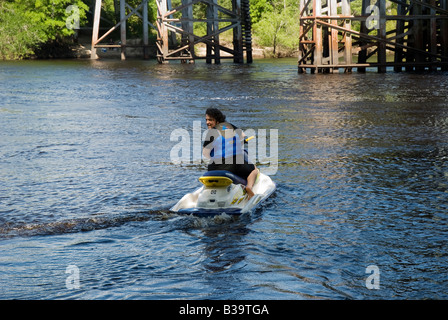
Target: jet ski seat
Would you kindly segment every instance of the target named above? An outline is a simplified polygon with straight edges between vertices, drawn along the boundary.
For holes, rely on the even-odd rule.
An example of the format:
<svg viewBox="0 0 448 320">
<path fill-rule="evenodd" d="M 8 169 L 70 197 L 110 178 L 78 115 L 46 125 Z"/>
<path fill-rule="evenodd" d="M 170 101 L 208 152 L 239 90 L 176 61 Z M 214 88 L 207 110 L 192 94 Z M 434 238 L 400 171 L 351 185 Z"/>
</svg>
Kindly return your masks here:
<svg viewBox="0 0 448 320">
<path fill-rule="evenodd" d="M 203 174 L 201 178 L 199 178 L 201 182 L 205 184 L 203 181 L 210 180 L 206 177 L 223 177 L 228 178 L 235 184 L 241 184 L 245 186 L 246 186 L 247 182 L 246 180 L 236 175 L 229 171 L 223 170 L 212 170 L 214 171 L 209 171 Z"/>
</svg>

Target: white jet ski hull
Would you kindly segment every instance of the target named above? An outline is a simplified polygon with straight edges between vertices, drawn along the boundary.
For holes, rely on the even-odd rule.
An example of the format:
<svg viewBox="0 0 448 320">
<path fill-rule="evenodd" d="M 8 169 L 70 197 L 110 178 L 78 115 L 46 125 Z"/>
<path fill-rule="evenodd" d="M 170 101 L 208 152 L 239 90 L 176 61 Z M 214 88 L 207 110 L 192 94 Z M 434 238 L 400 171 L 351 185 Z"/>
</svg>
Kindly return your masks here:
<svg viewBox="0 0 448 320">
<path fill-rule="evenodd" d="M 192 193 L 188 193 L 173 206 L 170 211 L 180 214 L 192 215 L 206 217 L 224 214 L 231 215 L 239 215 L 252 211 L 272 194 L 277 187 L 270 177 L 260 172 L 259 173 L 253 187 L 254 195 L 250 200 L 244 189 L 245 181 L 238 177 L 227 171 L 209 171 L 202 177 L 198 179 L 204 184 Z"/>
</svg>

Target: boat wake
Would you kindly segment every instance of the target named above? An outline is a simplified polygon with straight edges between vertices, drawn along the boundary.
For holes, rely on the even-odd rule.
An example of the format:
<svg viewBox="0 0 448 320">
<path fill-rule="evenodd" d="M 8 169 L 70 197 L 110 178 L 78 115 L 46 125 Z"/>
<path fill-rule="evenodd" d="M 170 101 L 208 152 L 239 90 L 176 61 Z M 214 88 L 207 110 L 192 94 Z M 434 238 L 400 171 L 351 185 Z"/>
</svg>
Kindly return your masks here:
<svg viewBox="0 0 448 320">
<path fill-rule="evenodd" d="M 122 225 L 131 222 L 154 220 L 161 220 L 168 219 L 173 216 L 168 210 L 160 209 L 162 210 L 153 210 L 142 212 L 125 213 L 118 215 L 110 215 L 104 214 L 78 218 L 60 220 L 60 221 L 37 223 L 11 223 L 1 226 L 0 227 L 0 238 L 24 237 L 50 235 L 84 232 L 121 226 Z"/>
</svg>

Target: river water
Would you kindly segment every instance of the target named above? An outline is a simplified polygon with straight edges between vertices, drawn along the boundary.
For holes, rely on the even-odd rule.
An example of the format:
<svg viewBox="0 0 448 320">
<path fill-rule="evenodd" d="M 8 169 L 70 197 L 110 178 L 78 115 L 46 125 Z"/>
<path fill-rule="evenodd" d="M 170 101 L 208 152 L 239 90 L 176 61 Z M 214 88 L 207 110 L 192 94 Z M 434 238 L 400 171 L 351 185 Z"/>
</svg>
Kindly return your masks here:
<svg viewBox="0 0 448 320">
<path fill-rule="evenodd" d="M 434 299 L 447 299 L 448 181 L 448 73 L 385 73 L 308 75 L 298 74 L 295 59 L 277 60 L 256 60 L 251 66 L 225 62 L 220 65 L 208 65 L 204 63 L 160 65 L 153 61 L 38 61 L 0 62 L 0 299 Z M 169 154 L 179 140 L 170 138 L 174 129 L 183 129 L 193 137 L 195 120 L 205 130 L 204 112 L 207 107 L 218 107 L 226 114 L 229 121 L 241 128 L 277 130 L 278 168 L 272 171 L 274 161 L 256 159 L 261 170 L 269 170 L 278 190 L 252 214 L 236 218 L 196 218 L 169 214 L 169 208 L 186 193 L 198 188 L 198 178 L 207 166 L 196 162 L 174 164 Z"/>
</svg>

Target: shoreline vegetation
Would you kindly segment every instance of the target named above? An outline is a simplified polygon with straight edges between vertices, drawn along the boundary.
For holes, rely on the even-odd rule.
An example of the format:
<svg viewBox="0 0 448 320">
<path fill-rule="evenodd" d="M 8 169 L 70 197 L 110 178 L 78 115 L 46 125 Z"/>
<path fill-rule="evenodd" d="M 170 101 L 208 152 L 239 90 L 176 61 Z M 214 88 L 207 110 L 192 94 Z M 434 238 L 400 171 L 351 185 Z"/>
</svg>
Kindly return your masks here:
<svg viewBox="0 0 448 320">
<path fill-rule="evenodd" d="M 0 0 L 0 60 L 90 58 L 91 37 L 95 0 Z M 298 34 L 299 0 L 250 0 L 253 38 L 253 58 L 290 57 L 297 56 L 298 44 Z M 102 0 L 102 7 L 100 32 L 105 32 L 116 24 L 119 20 L 119 0 Z M 134 15 L 127 20 L 127 45 L 140 45 L 143 27 L 141 19 Z M 98 57 L 113 57 L 119 54 L 120 48 L 111 49 L 97 49 Z M 200 19 L 205 19 L 206 4 L 199 3 L 194 6 L 194 17 Z M 150 58 L 155 58 L 155 40 L 157 36 L 155 30 L 151 29 L 149 37 L 150 49 Z M 148 10 L 151 22 L 155 24 L 157 10 L 155 1 L 148 1 Z M 194 33 L 200 35 L 206 35 L 207 23 L 194 23 Z M 138 48 L 126 47 L 126 53 L 129 58 L 143 57 Z M 118 28 L 110 34 L 109 43 L 120 44 L 120 30 Z M 232 29 L 220 36 L 220 42 L 225 43 L 232 42 Z M 125 0 L 130 7 L 136 7 L 142 0 Z M 195 49 L 197 54 L 201 56 L 206 46 L 197 45 Z M 231 0 L 220 0 L 220 6 L 231 7 Z M 180 5 L 182 0 L 172 0 L 172 6 Z"/>
</svg>

